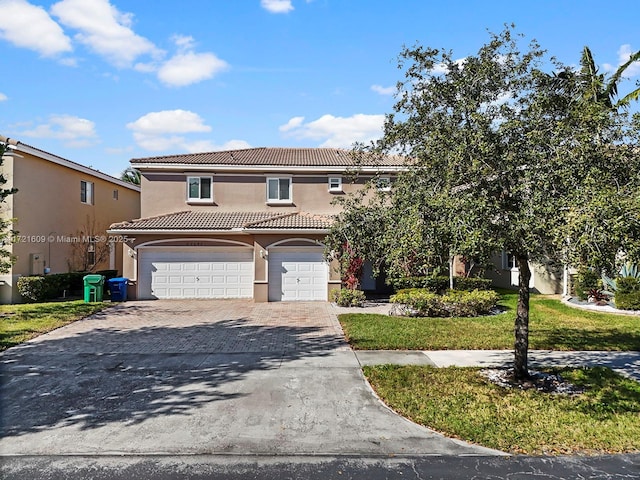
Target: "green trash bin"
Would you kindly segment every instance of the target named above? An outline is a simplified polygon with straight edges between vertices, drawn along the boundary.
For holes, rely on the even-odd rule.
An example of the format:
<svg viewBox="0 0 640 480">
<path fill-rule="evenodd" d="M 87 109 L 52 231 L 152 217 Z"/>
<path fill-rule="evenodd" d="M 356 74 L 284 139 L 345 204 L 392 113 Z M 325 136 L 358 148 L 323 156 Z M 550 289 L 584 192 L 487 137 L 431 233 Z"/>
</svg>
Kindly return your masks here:
<svg viewBox="0 0 640 480">
<path fill-rule="evenodd" d="M 103 302 L 103 296 L 104 276 L 95 274 L 91 274 L 83 277 L 84 283 L 84 303 L 95 302 Z"/>
</svg>

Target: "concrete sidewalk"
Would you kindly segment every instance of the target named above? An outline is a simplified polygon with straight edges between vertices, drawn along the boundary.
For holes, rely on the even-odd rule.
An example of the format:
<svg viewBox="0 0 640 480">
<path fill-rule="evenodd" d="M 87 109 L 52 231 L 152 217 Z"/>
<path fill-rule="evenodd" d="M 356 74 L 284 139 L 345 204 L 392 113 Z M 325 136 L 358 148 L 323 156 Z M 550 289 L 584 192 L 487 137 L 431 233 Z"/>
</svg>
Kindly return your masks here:
<svg viewBox="0 0 640 480">
<path fill-rule="evenodd" d="M 437 367 L 445 367 L 452 366 L 497 368 L 511 366 L 514 357 L 513 350 L 453 350 L 419 351 L 367 350 L 356 350 L 355 354 L 361 365 L 389 364 L 402 364 L 429 365 Z M 530 368 L 538 368 L 542 366 L 566 366 L 571 367 L 590 366 L 601 366 L 610 368 L 630 378 L 640 381 L 640 352 L 636 351 L 623 352 L 607 351 L 569 351 L 529 350 L 529 362 Z"/>
</svg>

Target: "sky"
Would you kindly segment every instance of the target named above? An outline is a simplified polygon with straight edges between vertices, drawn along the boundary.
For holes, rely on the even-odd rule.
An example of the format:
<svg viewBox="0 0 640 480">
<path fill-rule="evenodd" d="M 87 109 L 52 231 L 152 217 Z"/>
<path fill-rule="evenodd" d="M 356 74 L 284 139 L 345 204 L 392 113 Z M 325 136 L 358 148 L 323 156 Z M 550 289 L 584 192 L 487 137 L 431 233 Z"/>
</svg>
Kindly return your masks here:
<svg viewBox="0 0 640 480">
<path fill-rule="evenodd" d="M 601 71 L 612 71 L 640 47 L 639 1 L 547 0 L 525 1 L 459 0 L 450 2 L 421 0 L 0 0 L 0 56 L 3 73 L 0 79 L 0 134 L 117 177 L 133 158 L 254 147 L 328 147 L 345 148 L 380 137 L 385 114 L 393 112 L 395 84 L 403 79 L 396 60 L 403 46 L 419 45 L 449 49 L 459 59 L 474 53 L 507 23 L 566 64 L 577 65 L 584 45 L 589 46 Z M 627 70 L 629 78 L 619 89 L 622 94 L 631 90 L 640 78 L 640 62 Z"/>
</svg>

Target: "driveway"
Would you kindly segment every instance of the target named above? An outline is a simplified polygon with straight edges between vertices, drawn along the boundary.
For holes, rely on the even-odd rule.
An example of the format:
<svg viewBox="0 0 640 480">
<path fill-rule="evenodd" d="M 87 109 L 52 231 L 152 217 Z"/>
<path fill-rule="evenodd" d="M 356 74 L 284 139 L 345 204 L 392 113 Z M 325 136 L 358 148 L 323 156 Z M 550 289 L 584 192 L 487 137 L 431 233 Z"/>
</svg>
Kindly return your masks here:
<svg viewBox="0 0 640 480">
<path fill-rule="evenodd" d="M 327 303 L 257 303 L 231 300 L 211 301 L 179 301 L 128 302 L 39 337 L 1 354 L 1 422 L 0 455 L 184 454 L 254 454 L 258 455 L 349 454 L 384 455 L 394 454 L 493 455 L 501 453 L 449 439 L 397 416 L 377 399 L 363 378 L 358 360 L 344 340 L 334 307 Z"/>
</svg>

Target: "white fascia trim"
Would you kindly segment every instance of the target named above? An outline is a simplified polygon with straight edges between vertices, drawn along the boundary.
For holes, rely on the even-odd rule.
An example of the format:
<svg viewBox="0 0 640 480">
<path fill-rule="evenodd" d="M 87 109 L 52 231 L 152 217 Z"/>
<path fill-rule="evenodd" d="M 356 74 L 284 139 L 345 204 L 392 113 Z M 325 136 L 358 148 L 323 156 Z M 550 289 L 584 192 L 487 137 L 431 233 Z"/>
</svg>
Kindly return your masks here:
<svg viewBox="0 0 640 480">
<path fill-rule="evenodd" d="M 316 172 L 320 173 L 335 172 L 340 172 L 342 173 L 352 171 L 355 173 L 389 173 L 406 170 L 407 168 L 402 166 L 392 167 L 385 166 L 375 167 L 316 166 L 288 166 L 252 165 L 231 165 L 209 164 L 204 165 L 182 164 L 151 164 L 137 164 L 133 167 L 139 170 L 158 170 L 182 172 L 186 171 L 191 172 L 210 171 L 215 170 L 219 173 L 226 172 L 283 172 L 287 173 L 302 172 Z"/>
<path fill-rule="evenodd" d="M 244 229 L 243 231 L 249 234 L 290 234 L 294 233 L 298 234 L 302 233 L 309 234 L 328 234 L 330 229 L 254 229 L 248 228 L 250 229 Z"/>
<path fill-rule="evenodd" d="M 236 229 L 214 230 L 209 229 L 191 230 L 150 229 L 145 230 L 143 229 L 124 229 L 120 230 L 116 229 L 110 229 L 106 232 L 110 234 L 129 235 L 136 235 L 150 234 L 163 235 L 170 234 L 168 235 L 185 234 L 242 234 L 246 231 L 242 229 Z"/>
<path fill-rule="evenodd" d="M 17 150 L 51 162 L 77 171 L 109 182 L 114 184 L 138 192 L 142 191 L 140 187 L 116 178 L 104 173 L 54 155 L 25 145 L 18 142 Z"/>
</svg>

